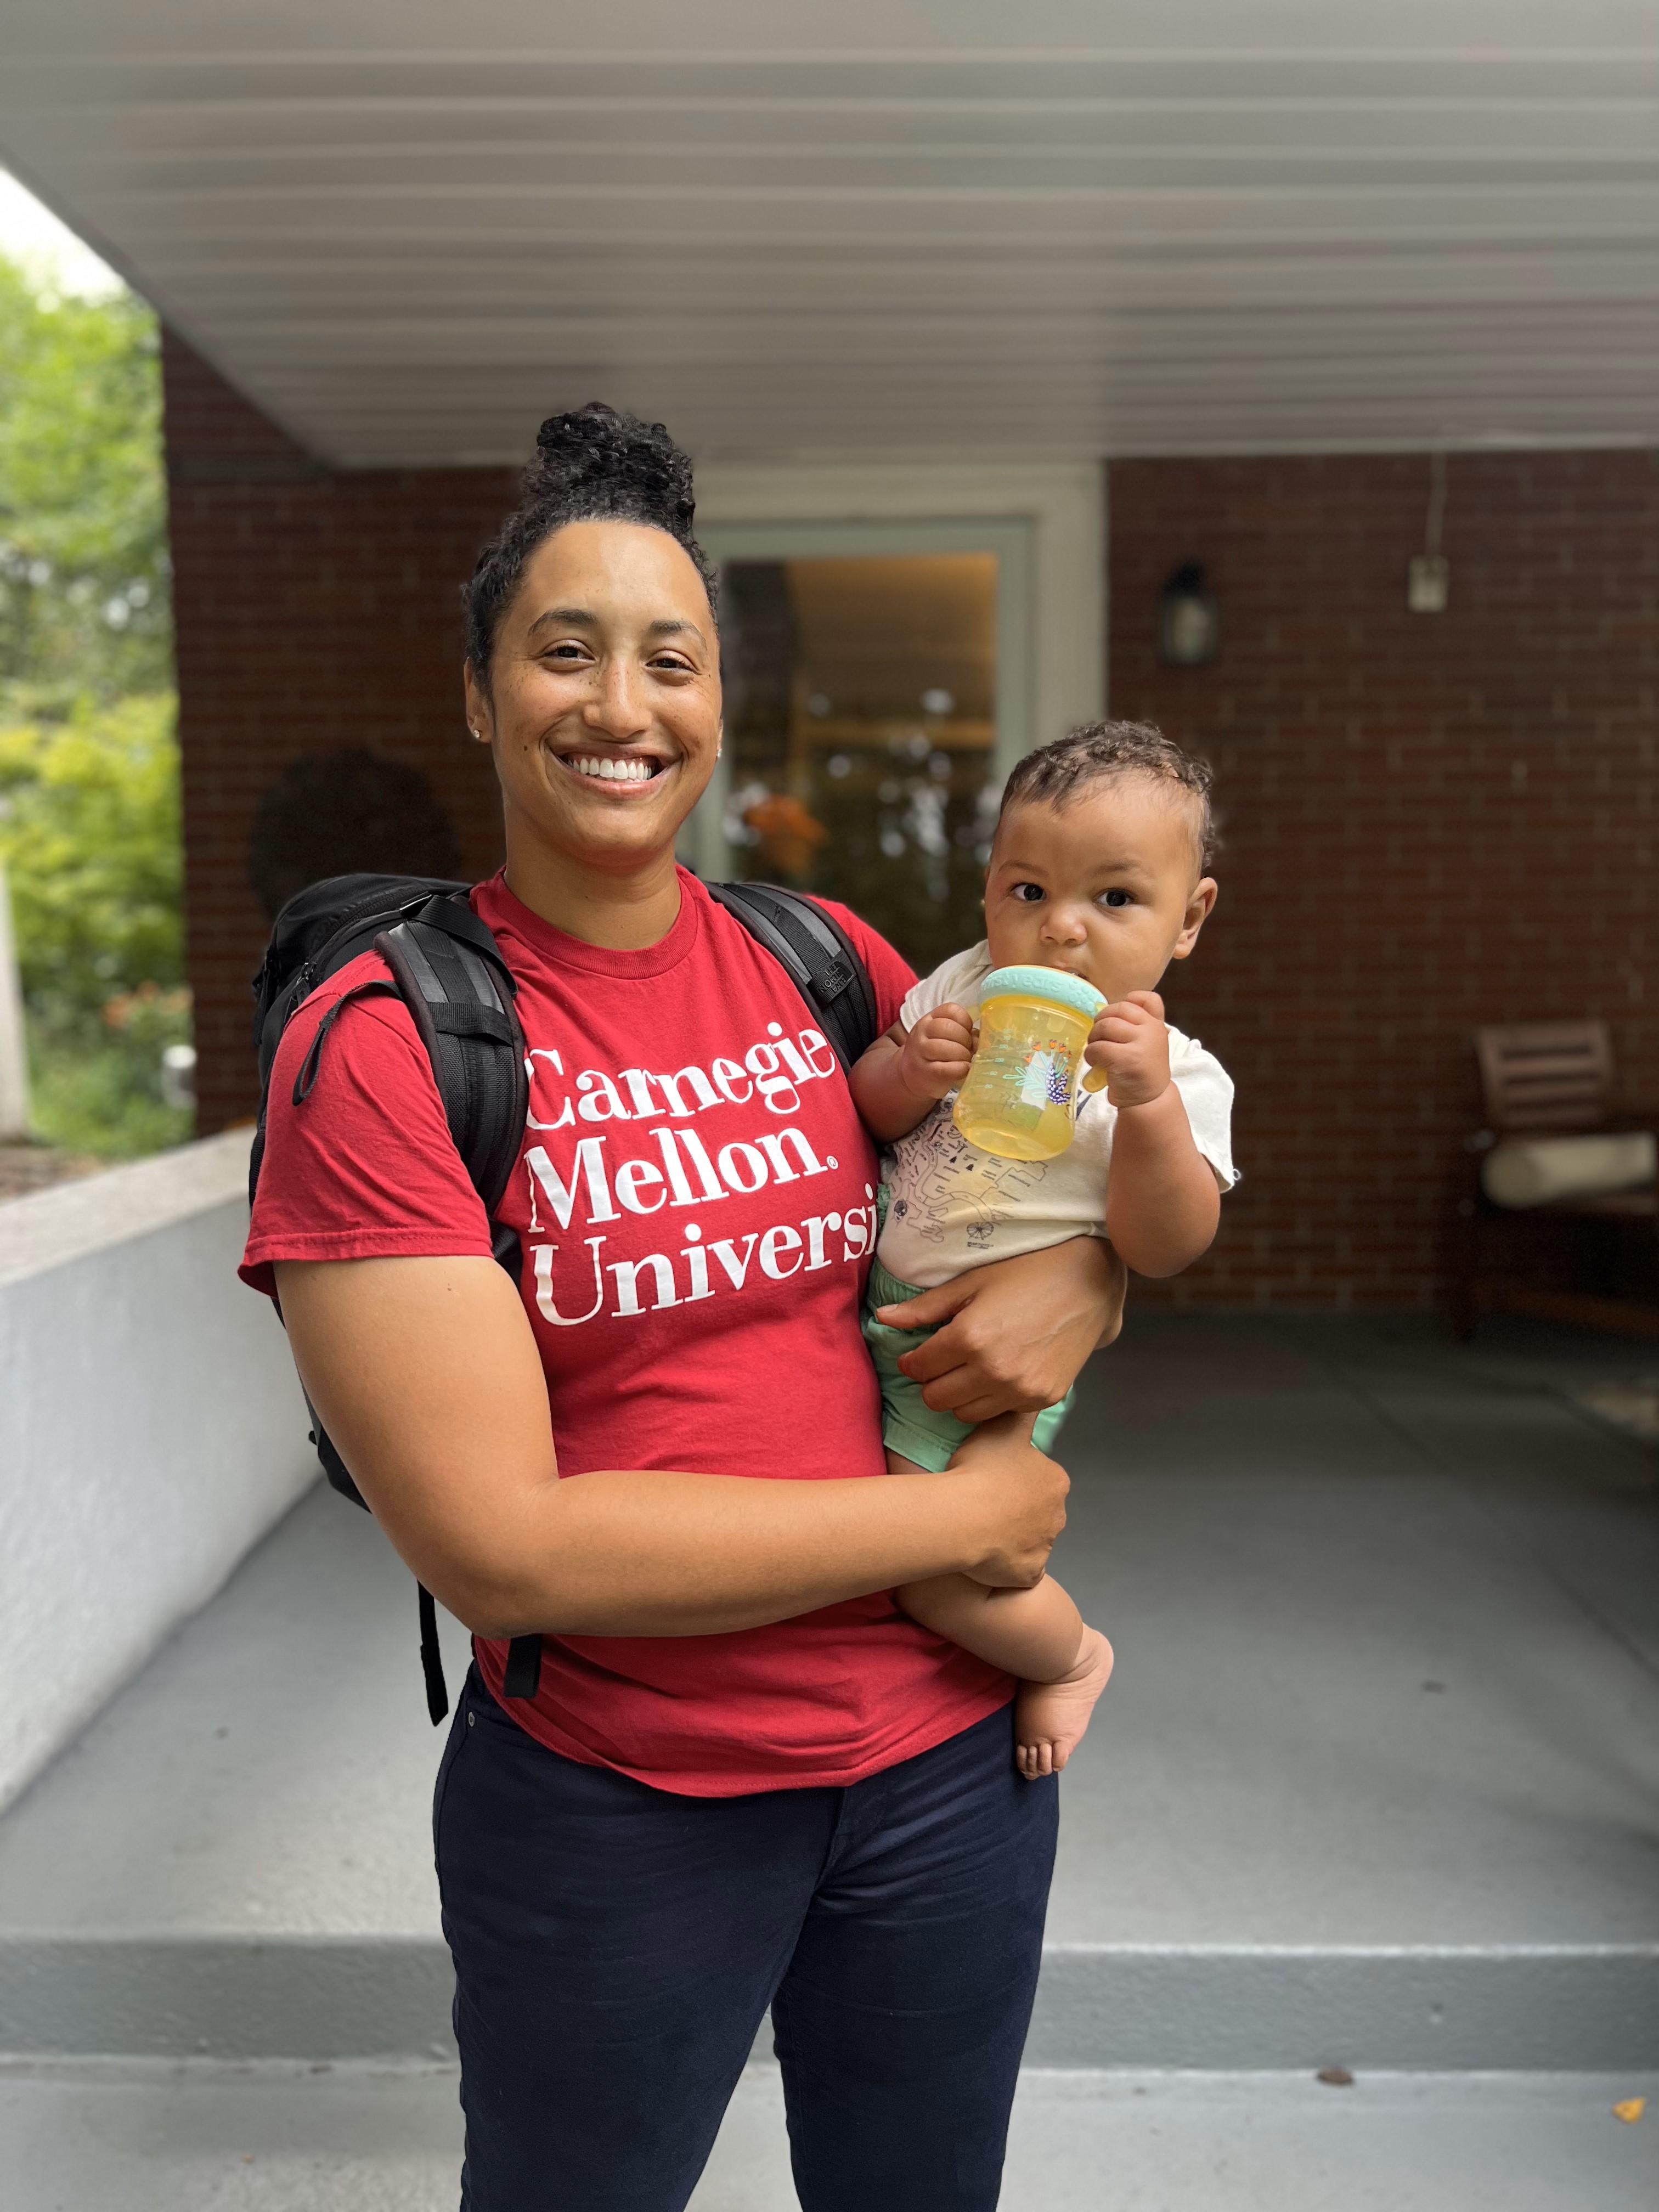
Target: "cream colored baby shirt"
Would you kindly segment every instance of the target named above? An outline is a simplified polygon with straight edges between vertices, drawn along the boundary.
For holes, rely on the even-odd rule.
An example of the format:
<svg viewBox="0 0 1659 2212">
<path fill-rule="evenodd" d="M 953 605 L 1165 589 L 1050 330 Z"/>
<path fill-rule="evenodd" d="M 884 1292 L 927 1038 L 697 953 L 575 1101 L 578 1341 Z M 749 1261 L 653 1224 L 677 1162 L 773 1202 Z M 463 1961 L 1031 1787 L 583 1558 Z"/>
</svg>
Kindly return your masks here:
<svg viewBox="0 0 1659 2212">
<path fill-rule="evenodd" d="M 1115 1110 L 1103 1092 L 1080 1094 L 1074 1142 L 1048 1162 L 1006 1160 L 969 1146 L 951 1121 L 954 1091 L 892 1149 L 886 1173 L 891 1197 L 877 1255 L 890 1273 L 916 1288 L 935 1288 L 975 1265 L 1036 1251 L 1082 1233 L 1103 1235 Z M 1231 1080 L 1217 1060 L 1196 1041 L 1170 1028 L 1170 1076 L 1181 1093 L 1195 1144 L 1225 1190 L 1237 1180 L 1231 1152 Z M 911 989 L 900 1009 L 905 1030 L 940 1005 L 954 1002 L 976 1012 L 981 983 L 992 969 L 988 947 L 984 943 L 950 958 Z"/>
</svg>

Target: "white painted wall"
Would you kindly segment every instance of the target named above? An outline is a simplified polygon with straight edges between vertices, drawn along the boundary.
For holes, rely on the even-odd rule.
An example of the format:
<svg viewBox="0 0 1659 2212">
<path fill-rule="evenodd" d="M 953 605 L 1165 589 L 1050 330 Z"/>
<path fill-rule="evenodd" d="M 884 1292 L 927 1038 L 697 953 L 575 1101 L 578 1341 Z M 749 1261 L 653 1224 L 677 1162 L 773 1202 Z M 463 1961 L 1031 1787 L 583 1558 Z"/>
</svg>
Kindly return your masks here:
<svg viewBox="0 0 1659 2212">
<path fill-rule="evenodd" d="M 283 1332 L 264 1301 L 236 1283 L 234 1271 L 246 1232 L 246 1130 L 0 1205 L 0 1806 L 4 1806 L 136 1672 L 175 1626 L 215 1593 L 245 1553 L 316 1478 L 303 1405 Z"/>
</svg>

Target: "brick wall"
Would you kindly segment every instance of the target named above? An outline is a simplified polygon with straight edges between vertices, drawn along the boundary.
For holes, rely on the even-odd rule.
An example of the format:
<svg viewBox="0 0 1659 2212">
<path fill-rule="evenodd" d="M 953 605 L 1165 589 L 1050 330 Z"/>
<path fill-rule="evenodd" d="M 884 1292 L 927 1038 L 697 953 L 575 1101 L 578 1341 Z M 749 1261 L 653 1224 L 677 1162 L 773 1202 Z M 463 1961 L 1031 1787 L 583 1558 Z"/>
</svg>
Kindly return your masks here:
<svg viewBox="0 0 1659 2212">
<path fill-rule="evenodd" d="M 356 745 L 421 769 L 456 825 L 471 873 L 485 873 L 500 861 L 498 799 L 488 758 L 466 738 L 460 694 L 458 586 L 514 497 L 510 471 L 332 473 L 322 469 L 169 333 L 163 346 L 184 785 L 186 919 L 198 1018 L 199 1126 L 207 1133 L 256 1109 L 257 1092 L 249 1040 L 250 982 L 269 928 L 248 879 L 248 836 L 257 801 L 296 757 Z"/>
<path fill-rule="evenodd" d="M 1220 1053 L 1238 1083 L 1237 1142 L 1246 1181 L 1224 1207 L 1224 1232 L 1207 1261 L 1160 1294 L 1182 1303 L 1419 1305 L 1435 1297 L 1463 1137 L 1479 1119 L 1468 1030 L 1476 1023 L 1595 1014 L 1609 1019 L 1628 1097 L 1659 1099 L 1655 809 L 1659 639 L 1659 466 L 1650 454 L 1601 453 L 1451 457 L 1443 542 L 1450 563 L 1450 605 L 1442 616 L 1413 616 L 1404 603 L 1407 557 L 1421 548 L 1429 470 L 1423 456 L 1127 462 L 1110 467 L 1110 698 L 1114 714 L 1153 720 L 1216 763 L 1226 826 L 1220 904 L 1195 957 L 1168 987 L 1173 1016 Z M 1195 671 L 1164 665 L 1155 648 L 1155 604 L 1170 570 L 1189 556 L 1203 562 L 1223 611 L 1219 655 Z"/>
<path fill-rule="evenodd" d="M 1462 1141 L 1477 1111 L 1466 1032 L 1474 1022 L 1594 1012 L 1609 1018 L 1630 1096 L 1659 1098 L 1653 831 L 1659 635 L 1659 469 L 1647 455 L 1454 456 L 1444 532 L 1452 603 L 1443 617 L 1412 617 L 1404 606 L 1405 561 L 1420 544 L 1429 471 L 1423 457 L 1116 463 L 1110 469 L 1110 692 L 1115 713 L 1152 717 L 1216 761 L 1228 826 L 1221 905 L 1196 958 L 1170 982 L 1172 1012 L 1218 1050 L 1239 1081 L 1238 1146 L 1248 1180 L 1227 1204 L 1217 1251 L 1177 1285 L 1137 1293 L 1189 1303 L 1424 1304 L 1434 1297 Z M 258 798 L 295 757 L 358 744 L 422 770 L 455 823 L 474 873 L 499 859 L 497 802 L 487 759 L 466 742 L 459 699 L 457 586 L 512 497 L 507 471 L 326 472 L 170 337 L 165 353 L 185 777 L 188 914 L 204 1130 L 253 1110 L 247 985 L 267 928 L 247 879 L 248 831 Z M 1155 653 L 1155 603 L 1169 570 L 1186 556 L 1203 561 L 1223 605 L 1222 652 L 1203 670 L 1169 669 Z"/>
</svg>

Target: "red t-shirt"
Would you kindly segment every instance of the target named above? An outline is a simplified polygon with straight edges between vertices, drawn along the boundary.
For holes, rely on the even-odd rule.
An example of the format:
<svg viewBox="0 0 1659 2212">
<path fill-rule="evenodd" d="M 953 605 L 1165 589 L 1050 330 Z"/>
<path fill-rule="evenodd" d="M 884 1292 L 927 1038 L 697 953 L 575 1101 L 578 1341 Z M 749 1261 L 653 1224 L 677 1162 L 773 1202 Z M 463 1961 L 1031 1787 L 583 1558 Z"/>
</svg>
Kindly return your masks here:
<svg viewBox="0 0 1659 2212">
<path fill-rule="evenodd" d="M 600 1468 L 658 1468 L 804 1480 L 884 1475 L 877 1383 L 858 1328 L 860 1297 L 875 1237 L 876 1159 L 836 1058 L 781 967 L 684 870 L 679 918 L 661 942 L 644 951 L 605 951 L 562 933 L 530 912 L 497 878 L 471 894 L 516 977 L 532 1079 L 529 1125 L 501 1214 L 522 1240 L 521 1291 L 547 1378 L 561 1476 Z M 675 1791 L 706 1796 L 850 1783 L 932 1747 L 1008 1702 L 1011 1680 L 911 1621 L 879 1594 L 762 1628 L 690 1638 L 547 1637 L 538 1697 L 505 1708 L 552 1750 Z M 386 970 L 371 953 L 332 976 L 290 1020 L 270 1079 L 267 1143 L 241 1276 L 270 1292 L 273 1261 L 489 1254 L 486 1214 L 453 1149 L 428 1061 L 406 1007 L 387 997 L 355 1001 L 329 1032 L 313 1089 L 295 1108 L 293 1081 L 324 1011 L 356 981 Z M 843 908 L 835 910 L 867 963 L 884 1029 L 914 977 L 895 951 Z M 506 1643 L 474 1639 L 483 1680 L 501 1698 Z"/>
</svg>

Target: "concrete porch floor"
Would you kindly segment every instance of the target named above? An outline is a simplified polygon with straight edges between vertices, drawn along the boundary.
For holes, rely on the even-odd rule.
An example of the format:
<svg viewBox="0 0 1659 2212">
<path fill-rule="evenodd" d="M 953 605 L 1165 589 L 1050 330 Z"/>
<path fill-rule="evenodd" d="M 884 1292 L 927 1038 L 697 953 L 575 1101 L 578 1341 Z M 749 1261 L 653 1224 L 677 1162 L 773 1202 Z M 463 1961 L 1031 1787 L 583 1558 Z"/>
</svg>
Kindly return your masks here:
<svg viewBox="0 0 1659 2212">
<path fill-rule="evenodd" d="M 1601 2120 L 1659 2051 L 1659 1455 L 1584 1417 L 1559 1393 L 1578 1381 L 1651 1370 L 1651 1350 L 1495 1322 L 1466 1351 L 1427 1321 L 1139 1317 L 1091 1374 L 1066 1444 L 1076 1489 L 1056 1571 L 1118 1645 L 1119 1673 L 1065 1788 L 1062 1851 L 1030 2058 L 1028 2093 L 1077 2145 L 1133 2138 L 1126 2067 L 1195 2161 L 1192 2190 L 1118 2190 L 1106 2150 L 1085 2159 L 1113 2203 L 1299 2206 L 1294 2195 L 1202 2192 L 1203 2142 L 1231 2142 L 1258 2076 L 1261 2147 L 1333 2125 L 1331 2099 L 1412 2143 L 1443 2141 L 1447 2174 L 1480 2171 L 1480 2087 L 1469 2069 L 1577 2075 L 1522 2102 L 1490 2138 L 1583 2140 L 1642 2176 L 1654 2128 Z M 238 2094 L 277 2111 L 269 2063 L 447 2057 L 447 1962 L 439 1940 L 426 1812 L 438 1745 L 422 1710 L 411 1584 L 365 1516 L 314 1493 L 0 1824 L 0 2046 L 27 2061 L 0 2100 L 0 2132 L 93 2108 L 88 2077 L 48 2055 L 259 2062 Z M 1329 2063 L 1444 2077 L 1350 2104 L 1306 2079 Z M 763 2069 L 741 2092 L 732 2126 L 771 2142 L 776 2078 Z M 123 2110 L 163 2092 L 143 2066 L 118 2086 Z M 1516 2164 L 1515 2204 L 1549 2166 L 1541 2145 Z M 1169 2104 L 1156 2070 L 1196 2069 L 1202 2081 Z M 1407 2193 L 1388 2201 L 1475 2205 L 1476 2194 Z M 760 2205 L 735 2182 L 708 2205 Z M 1057 2169 L 1045 2203 L 1107 2201 L 1061 2192 Z M 178 2115 L 208 2109 L 194 2076 Z M 448 2083 L 422 2092 L 452 2118 Z M 1309 2203 L 1374 2201 L 1347 2189 Z"/>
</svg>

